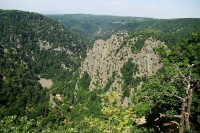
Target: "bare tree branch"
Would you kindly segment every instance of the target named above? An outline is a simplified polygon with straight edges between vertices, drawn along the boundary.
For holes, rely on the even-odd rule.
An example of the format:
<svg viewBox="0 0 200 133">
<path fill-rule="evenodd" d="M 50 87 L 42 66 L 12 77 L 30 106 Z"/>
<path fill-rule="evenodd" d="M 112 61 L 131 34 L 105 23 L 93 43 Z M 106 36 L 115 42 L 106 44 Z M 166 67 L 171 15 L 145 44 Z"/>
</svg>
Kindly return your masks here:
<svg viewBox="0 0 200 133">
<path fill-rule="evenodd" d="M 180 126 L 178 122 L 174 121 L 171 121 L 171 123 L 175 124 L 179 127 Z"/>
<path fill-rule="evenodd" d="M 175 97 L 183 101 L 185 101 L 185 99 L 177 95 L 174 95 Z"/>
<path fill-rule="evenodd" d="M 181 118 L 181 115 L 173 115 L 173 117 L 177 118 Z"/>
</svg>

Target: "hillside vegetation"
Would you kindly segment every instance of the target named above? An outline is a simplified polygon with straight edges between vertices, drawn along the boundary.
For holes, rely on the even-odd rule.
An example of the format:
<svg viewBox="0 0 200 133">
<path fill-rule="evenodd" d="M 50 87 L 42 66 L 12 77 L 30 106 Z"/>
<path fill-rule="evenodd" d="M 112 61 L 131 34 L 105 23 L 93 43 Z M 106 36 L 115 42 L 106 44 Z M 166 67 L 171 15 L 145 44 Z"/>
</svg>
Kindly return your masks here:
<svg viewBox="0 0 200 133">
<path fill-rule="evenodd" d="M 68 28 L 83 39 L 93 43 L 96 39 L 102 39 L 106 40 L 107 39 L 114 33 L 125 30 L 129 32 L 144 32 L 153 33 L 159 35 L 159 40 L 164 41 L 171 45 L 179 43 L 182 39 L 187 37 L 188 36 L 193 32 L 195 28 L 194 27 L 198 25 L 200 25 L 200 19 L 196 18 L 192 19 L 193 18 L 173 19 L 155 19 L 151 18 L 131 17 L 110 16 L 100 15 L 95 15 L 75 14 L 68 14 L 64 15 L 49 15 L 47 16 L 57 21 L 63 25 Z"/>
<path fill-rule="evenodd" d="M 98 133 L 143 133 L 164 132 L 168 133 L 199 132 L 200 122 L 200 53 L 200 31 L 199 29 L 200 19 L 173 19 L 166 20 L 147 18 L 121 17 L 109 16 L 83 15 L 49 15 L 45 16 L 35 13 L 12 10 L 0 10 L 0 132 L 6 133 L 15 132 L 61 132 L 74 133 L 78 132 L 83 133 L 93 132 Z"/>
<path fill-rule="evenodd" d="M 4 47 L 4 49 L 8 49 L 8 53 L 10 53 L 13 55 L 17 54 L 19 59 L 21 58 L 29 67 L 35 66 L 34 71 L 38 74 L 46 74 L 52 77 L 55 77 L 55 74 L 66 72 L 58 70 L 63 68 L 59 67 L 63 64 L 68 68 L 68 71 L 76 66 L 77 60 L 79 56 L 84 54 L 84 46 L 81 40 L 70 31 L 66 29 L 57 22 L 38 14 L 34 13 L 29 13 L 18 11 L 1 11 L 1 18 L 0 23 L 1 27 L 1 32 L 0 36 L 1 38 L 1 42 Z M 66 58 L 62 58 L 64 53 L 65 57 Z"/>
<path fill-rule="evenodd" d="M 49 107 L 49 90 L 42 88 L 38 81 L 41 78 L 48 79 L 52 79 L 54 84 L 55 85 L 68 77 L 72 77 L 74 72 L 78 69 L 81 61 L 85 54 L 85 46 L 79 38 L 70 31 L 66 29 L 57 22 L 39 14 L 20 11 L 6 11 L 0 10 L 0 46 L 1 50 L 0 71 L 1 78 L 0 105 L 0 118 L 2 121 L 11 115 L 14 121 L 18 122 L 21 118 L 26 120 L 27 118 L 31 119 L 35 118 L 45 122 L 50 112 Z M 3 130 L 1 125 L 0 133 Z M 9 130 L 5 132 L 13 132 Z"/>
</svg>

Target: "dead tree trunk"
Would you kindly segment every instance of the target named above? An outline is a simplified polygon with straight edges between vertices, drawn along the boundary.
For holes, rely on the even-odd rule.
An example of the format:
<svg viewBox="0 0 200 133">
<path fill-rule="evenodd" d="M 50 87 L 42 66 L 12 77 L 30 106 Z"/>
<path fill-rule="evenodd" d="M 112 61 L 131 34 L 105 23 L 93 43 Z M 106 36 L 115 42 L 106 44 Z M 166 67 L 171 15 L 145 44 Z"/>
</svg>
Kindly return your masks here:
<svg viewBox="0 0 200 133">
<path fill-rule="evenodd" d="M 194 89 L 190 88 L 188 94 L 187 108 L 187 111 L 185 116 L 186 116 L 185 120 L 186 124 L 186 129 L 190 129 L 190 120 L 189 120 L 191 109 L 192 100 L 193 94 L 193 90 Z"/>
<path fill-rule="evenodd" d="M 185 115 L 186 103 L 186 99 L 183 99 L 182 105 L 181 108 L 181 116 L 179 126 L 179 133 L 183 133 L 185 126 Z"/>
<path fill-rule="evenodd" d="M 183 80 L 183 84 L 184 83 L 186 87 L 185 88 L 185 96 L 183 100 L 182 101 L 181 116 L 180 122 L 179 133 L 184 133 L 182 132 L 186 129 L 189 130 L 190 128 L 190 120 L 189 120 L 191 109 L 192 100 L 193 94 L 193 90 L 195 87 L 195 86 L 192 82 L 191 75 L 190 77 L 191 73 L 191 69 L 190 69 L 189 74 L 189 76 L 185 76 L 180 70 L 178 66 L 177 69 L 179 73 L 179 74 Z M 194 66 L 192 64 L 191 68 Z"/>
</svg>

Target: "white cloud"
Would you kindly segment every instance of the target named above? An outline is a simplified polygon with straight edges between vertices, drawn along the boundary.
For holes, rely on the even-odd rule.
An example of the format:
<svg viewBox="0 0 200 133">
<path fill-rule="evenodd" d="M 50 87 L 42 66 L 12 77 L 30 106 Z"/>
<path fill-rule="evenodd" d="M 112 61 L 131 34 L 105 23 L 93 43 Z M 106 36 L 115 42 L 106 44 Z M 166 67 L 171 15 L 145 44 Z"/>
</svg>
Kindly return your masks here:
<svg viewBox="0 0 200 133">
<path fill-rule="evenodd" d="M 148 10 L 155 11 L 168 11 L 170 9 L 166 8 L 161 8 L 160 6 L 160 8 L 153 5 L 151 5 L 147 7 Z"/>
<path fill-rule="evenodd" d="M 148 8 L 152 10 L 156 10 L 156 7 L 152 5 L 148 7 Z"/>
<path fill-rule="evenodd" d="M 122 2 L 118 1 L 112 1 L 112 5 L 115 6 L 121 6 L 122 4 Z"/>
<path fill-rule="evenodd" d="M 113 6 L 124 8 L 135 8 L 135 5 L 131 4 L 124 3 L 118 0 L 113 0 L 111 4 Z"/>
</svg>

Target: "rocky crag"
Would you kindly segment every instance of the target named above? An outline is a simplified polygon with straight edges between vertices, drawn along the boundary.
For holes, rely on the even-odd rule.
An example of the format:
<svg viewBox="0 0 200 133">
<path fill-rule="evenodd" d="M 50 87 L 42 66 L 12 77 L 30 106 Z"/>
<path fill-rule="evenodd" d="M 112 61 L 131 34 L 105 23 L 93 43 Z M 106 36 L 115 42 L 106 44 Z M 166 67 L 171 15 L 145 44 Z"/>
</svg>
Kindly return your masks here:
<svg viewBox="0 0 200 133">
<path fill-rule="evenodd" d="M 164 45 L 164 42 L 159 41 L 152 37 L 145 39 L 143 43 L 143 47 L 137 51 L 136 45 L 142 36 L 143 35 L 135 36 L 133 37 L 126 32 L 123 32 L 112 35 L 111 38 L 105 41 L 103 40 L 96 40 L 92 49 L 88 50 L 87 56 L 82 64 L 81 69 L 81 75 L 87 72 L 91 79 L 89 86 L 90 91 L 97 89 L 103 89 L 107 86 L 109 91 L 114 89 L 119 91 L 123 91 L 124 82 L 123 78 L 122 69 L 129 60 L 137 66 L 136 72 L 132 76 L 134 79 L 139 78 L 146 78 L 150 76 L 159 70 L 163 66 L 159 62 L 159 55 L 153 50 L 160 45 Z M 138 88 L 142 83 L 142 79 L 139 84 L 134 88 Z M 133 88 L 129 90 L 134 90 Z"/>
</svg>

